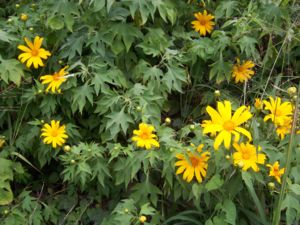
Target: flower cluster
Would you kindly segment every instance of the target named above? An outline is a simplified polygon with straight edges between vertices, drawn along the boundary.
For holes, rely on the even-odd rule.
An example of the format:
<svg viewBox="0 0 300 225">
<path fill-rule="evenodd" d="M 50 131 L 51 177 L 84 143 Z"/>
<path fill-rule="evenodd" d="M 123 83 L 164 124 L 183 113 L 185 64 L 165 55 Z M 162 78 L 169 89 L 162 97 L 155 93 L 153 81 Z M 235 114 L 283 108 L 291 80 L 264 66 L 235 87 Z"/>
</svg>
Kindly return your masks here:
<svg viewBox="0 0 300 225">
<path fill-rule="evenodd" d="M 212 14 L 207 13 L 206 9 L 205 11 L 204 9 L 203 13 L 199 12 L 194 14 L 195 20 L 191 22 L 192 26 L 193 29 L 197 32 L 199 32 L 200 36 L 206 36 L 206 35 L 211 33 L 214 27 L 215 23 L 215 22 L 211 21 L 215 18 Z M 254 73 L 253 67 L 256 65 L 251 60 L 247 60 L 241 63 L 240 59 L 238 58 L 237 57 L 237 62 L 232 68 L 232 78 L 236 79 L 235 80 L 235 83 L 242 83 L 246 82 L 253 76 L 255 72 Z"/>
<path fill-rule="evenodd" d="M 21 53 L 18 57 L 19 60 L 24 64 L 27 60 L 26 66 L 29 68 L 33 65 L 34 68 L 37 69 L 44 66 L 43 60 L 46 60 L 52 54 L 47 50 L 41 48 L 43 40 L 44 39 L 37 36 L 36 36 L 34 40 L 34 42 L 32 42 L 25 37 L 24 39 L 27 45 L 28 46 L 20 45 L 17 47 L 25 53 Z M 46 90 L 47 91 L 51 90 L 52 93 L 61 93 L 60 87 L 62 83 L 66 81 L 66 76 L 67 72 L 65 70 L 69 67 L 65 67 L 51 75 L 44 75 L 40 77 L 40 81 L 41 80 L 43 84 L 48 84 L 48 86 Z"/>
<path fill-rule="evenodd" d="M 261 150 L 260 146 L 257 147 L 250 143 L 252 140 L 252 136 L 250 132 L 241 126 L 254 116 L 249 112 L 250 108 L 246 106 L 241 106 L 232 114 L 232 109 L 231 102 L 226 100 L 223 102 L 217 102 L 217 110 L 209 106 L 206 107 L 206 111 L 211 118 L 210 120 L 204 120 L 201 125 L 203 129 L 203 134 L 208 134 L 215 139 L 214 142 L 214 149 L 218 150 L 223 142 L 224 146 L 227 150 L 230 150 L 232 141 L 233 139 L 233 143 L 232 145 L 234 149 L 233 158 L 233 164 L 242 168 L 242 170 L 247 171 L 250 167 L 255 173 L 260 170 L 258 166 L 259 164 L 264 165 L 266 160 L 266 155 L 260 152 Z M 275 120 L 278 126 L 277 131 L 279 128 L 284 129 L 286 118 L 289 118 L 292 113 L 292 106 L 288 103 L 283 103 L 281 106 L 281 99 L 278 105 L 271 96 L 270 98 L 271 103 L 264 101 L 266 108 L 272 112 L 265 117 L 265 121 L 270 119 L 274 122 Z M 280 184 L 280 176 L 284 173 L 284 169 L 279 169 L 279 162 L 275 162 L 273 165 L 267 164 L 270 169 L 269 176 L 273 176 Z M 180 160 L 176 165 L 184 165 L 189 171 L 184 173 L 184 178 L 188 181 L 192 179 L 190 174 L 195 171 L 191 169 L 193 165 L 196 165 L 192 154 L 188 153 L 190 163 L 183 164 Z M 241 134 L 248 138 L 248 142 L 240 142 Z M 262 107 L 261 102 L 257 99 L 256 104 L 257 109 Z M 275 112 L 275 108 L 281 110 Z M 178 173 L 182 172 L 182 166 L 181 168 Z M 182 154 L 179 159 L 184 157 Z"/>
<path fill-rule="evenodd" d="M 264 121 L 266 121 L 271 120 L 275 126 L 276 127 L 276 131 L 279 137 L 282 139 L 286 136 L 285 135 L 290 133 L 292 124 L 292 118 L 293 110 L 292 103 L 290 102 L 283 102 L 282 104 L 282 101 L 280 97 L 276 97 L 275 100 L 273 97 L 269 97 L 269 101 L 264 100 L 263 102 L 265 107 L 264 109 L 270 112 L 269 114 L 264 117 Z"/>
</svg>

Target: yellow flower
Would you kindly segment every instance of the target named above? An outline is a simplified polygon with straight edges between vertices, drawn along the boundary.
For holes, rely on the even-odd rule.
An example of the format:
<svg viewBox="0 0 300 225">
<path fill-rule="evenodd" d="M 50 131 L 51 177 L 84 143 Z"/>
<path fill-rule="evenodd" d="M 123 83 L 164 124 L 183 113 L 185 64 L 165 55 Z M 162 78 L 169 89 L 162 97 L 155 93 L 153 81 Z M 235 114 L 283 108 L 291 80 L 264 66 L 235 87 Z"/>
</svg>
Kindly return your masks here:
<svg viewBox="0 0 300 225">
<path fill-rule="evenodd" d="M 58 72 L 56 72 L 52 75 L 44 75 L 40 77 L 40 79 L 42 82 L 42 84 L 48 84 L 48 86 L 46 90 L 47 91 L 51 90 L 52 93 L 56 93 L 57 90 L 60 94 L 61 90 L 58 88 L 60 87 L 62 83 L 66 81 L 65 75 L 69 73 L 65 71 L 68 67 L 69 66 L 67 66 L 63 68 Z"/>
<path fill-rule="evenodd" d="M 277 160 L 273 165 L 269 164 L 265 165 L 270 168 L 269 176 L 271 177 L 272 176 L 276 179 L 279 184 L 281 183 L 281 175 L 283 175 L 285 171 L 285 168 L 280 169 L 280 166 Z"/>
<path fill-rule="evenodd" d="M 211 33 L 215 24 L 213 21 L 210 20 L 214 19 L 214 16 L 210 14 L 209 13 L 208 15 L 206 10 L 204 10 L 203 14 L 199 12 L 194 14 L 196 20 L 192 21 L 193 29 L 197 32 L 199 32 L 201 36 L 206 36 L 207 33 Z"/>
<path fill-rule="evenodd" d="M 44 137 L 43 142 L 47 144 L 52 144 L 52 147 L 55 148 L 58 146 L 62 146 L 65 142 L 68 137 L 67 133 L 66 135 L 65 125 L 60 126 L 60 121 L 51 120 L 51 125 L 46 123 L 44 125 L 42 129 L 41 128 L 42 132 L 41 137 Z"/>
<path fill-rule="evenodd" d="M 218 133 L 215 140 L 213 148 L 217 150 L 223 141 L 226 149 L 229 149 L 231 144 L 232 135 L 236 136 L 234 140 L 236 143 L 240 137 L 240 133 L 244 134 L 251 142 L 252 138 L 250 132 L 239 126 L 248 121 L 252 116 L 249 110 L 246 106 L 242 106 L 237 109 L 232 116 L 231 103 L 228 101 L 224 101 L 224 103 L 220 102 L 217 102 L 217 107 L 218 111 L 209 106 L 206 107 L 206 112 L 210 115 L 212 123 L 210 124 L 206 122 L 204 125 L 203 133 L 205 134 L 209 133 L 213 134 Z"/>
<path fill-rule="evenodd" d="M 176 172 L 176 174 L 182 174 L 183 172 L 183 179 L 187 181 L 187 182 L 191 182 L 194 177 L 195 176 L 198 182 L 201 183 L 203 179 L 206 175 L 207 168 L 208 166 L 207 162 L 210 156 L 210 152 L 205 152 L 201 153 L 203 146 L 204 145 L 199 145 L 197 148 L 197 152 L 191 153 L 193 152 L 187 152 L 187 157 L 183 154 L 177 154 L 175 158 L 179 159 L 175 164 L 175 166 L 179 166 L 179 167 Z"/>
<path fill-rule="evenodd" d="M 239 59 L 237 59 L 237 63 L 233 66 L 232 73 L 232 77 L 235 78 L 235 83 L 241 82 L 242 83 L 246 81 L 251 78 L 254 74 L 254 72 L 252 69 L 255 65 L 252 61 L 248 60 L 245 62 L 241 64 Z"/>
<path fill-rule="evenodd" d="M 158 141 L 156 140 L 157 138 L 158 137 L 154 134 L 151 133 L 155 131 L 155 128 L 151 125 L 146 124 L 144 123 L 140 123 L 139 126 L 139 130 L 134 130 L 133 133 L 135 136 L 132 137 L 132 141 L 135 141 L 137 146 L 140 147 L 145 147 L 147 150 L 154 146 L 154 147 L 158 147 L 160 146 Z"/>
<path fill-rule="evenodd" d="M 284 121 L 282 125 L 275 127 L 277 128 L 276 131 L 281 140 L 283 139 L 286 134 L 290 134 L 292 125 L 292 118 L 290 117 L 288 117 L 283 120 Z"/>
<path fill-rule="evenodd" d="M 254 105 L 256 109 L 261 110 L 263 107 L 263 103 L 260 98 L 255 98 L 255 102 Z"/>
<path fill-rule="evenodd" d="M 234 165 L 243 165 L 242 168 L 245 172 L 246 171 L 250 168 L 251 168 L 256 172 L 260 171 L 257 165 L 258 164 L 264 164 L 266 157 L 266 155 L 261 153 L 257 153 L 256 148 L 254 145 L 249 144 L 249 142 L 247 143 L 242 143 L 239 145 L 238 143 L 234 143 L 233 146 L 237 152 L 234 153 L 233 156 Z"/>
<path fill-rule="evenodd" d="M 23 64 L 26 60 L 27 61 L 26 65 L 29 69 L 30 68 L 32 64 L 36 69 L 40 66 L 44 66 L 42 59 L 47 59 L 51 54 L 50 52 L 42 48 L 41 47 L 43 39 L 38 36 L 36 36 L 33 43 L 26 38 L 24 38 L 25 41 L 28 46 L 20 45 L 17 48 L 25 52 L 23 53 L 21 53 L 18 57 L 18 58 Z"/>
<path fill-rule="evenodd" d="M 270 110 L 268 111 L 272 112 L 264 117 L 264 121 L 271 119 L 271 120 L 274 124 L 278 126 L 282 126 L 284 124 L 285 120 L 289 119 L 289 118 L 292 114 L 292 104 L 289 102 L 285 102 L 281 104 L 281 99 L 280 97 L 276 97 L 275 101 L 273 98 L 274 97 L 269 97 L 270 101 L 271 102 L 269 102 L 265 100 L 263 102 L 265 106 L 265 110 Z"/>
</svg>

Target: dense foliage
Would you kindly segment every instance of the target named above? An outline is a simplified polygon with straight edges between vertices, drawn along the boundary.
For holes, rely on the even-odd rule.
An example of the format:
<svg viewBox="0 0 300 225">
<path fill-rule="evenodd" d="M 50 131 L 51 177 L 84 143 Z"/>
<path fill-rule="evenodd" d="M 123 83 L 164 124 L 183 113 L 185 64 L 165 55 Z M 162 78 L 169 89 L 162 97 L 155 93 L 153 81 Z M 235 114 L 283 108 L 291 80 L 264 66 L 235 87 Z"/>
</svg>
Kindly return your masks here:
<svg viewBox="0 0 300 225">
<path fill-rule="evenodd" d="M 298 115 L 300 80 L 300 3 L 295 0 L 220 0 L 216 1 L 178 0 L 32 0 L 0 1 L 0 224 L 7 225 L 78 224 L 121 225 L 238 225 L 299 224 L 300 218 L 300 142 Z"/>
</svg>

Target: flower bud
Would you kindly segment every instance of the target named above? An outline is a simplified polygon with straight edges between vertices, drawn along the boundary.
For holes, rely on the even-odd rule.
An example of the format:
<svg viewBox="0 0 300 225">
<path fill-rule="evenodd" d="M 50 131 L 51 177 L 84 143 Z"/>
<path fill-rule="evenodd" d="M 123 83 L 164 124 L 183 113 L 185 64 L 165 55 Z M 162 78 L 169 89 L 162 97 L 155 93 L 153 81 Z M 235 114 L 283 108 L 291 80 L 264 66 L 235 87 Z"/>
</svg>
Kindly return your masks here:
<svg viewBox="0 0 300 225">
<path fill-rule="evenodd" d="M 64 63 L 63 60 L 59 60 L 58 63 L 61 65 Z"/>
<path fill-rule="evenodd" d="M 64 149 L 65 152 L 69 152 L 71 149 L 72 148 L 68 145 L 65 145 L 63 149 Z"/>
<path fill-rule="evenodd" d="M 288 94 L 291 96 L 293 96 L 297 94 L 297 88 L 295 87 L 289 87 L 287 90 Z"/>
<path fill-rule="evenodd" d="M 31 27 L 30 26 L 29 31 L 34 31 L 34 29 L 35 28 Z"/>
<path fill-rule="evenodd" d="M 215 90 L 214 95 L 216 96 L 214 97 L 219 97 L 220 95 L 220 91 L 219 90 Z"/>
<path fill-rule="evenodd" d="M 147 220 L 146 216 L 140 216 L 139 219 L 140 222 L 143 223 Z"/>
<path fill-rule="evenodd" d="M 229 160 L 231 159 L 230 155 L 227 154 L 225 157 L 228 161 Z"/>
<path fill-rule="evenodd" d="M 76 162 L 76 161 L 72 159 L 70 162 L 72 163 L 70 164 L 75 164 Z"/>
<path fill-rule="evenodd" d="M 13 21 L 10 17 L 7 21 L 9 23 L 11 23 Z"/>
<path fill-rule="evenodd" d="M 20 17 L 21 20 L 25 22 L 26 21 L 28 20 L 28 15 L 23 13 L 22 13 Z"/>
<path fill-rule="evenodd" d="M 274 182 L 270 182 L 268 183 L 268 187 L 270 190 L 274 190 L 275 186 Z"/>
<path fill-rule="evenodd" d="M 4 216 L 5 215 L 9 214 L 9 209 L 8 211 L 7 209 L 3 211 Z"/>
<path fill-rule="evenodd" d="M 126 207 L 124 210 L 125 213 L 128 213 L 129 211 Z"/>
<path fill-rule="evenodd" d="M 15 7 L 18 8 L 21 6 L 18 4 L 16 4 Z"/>
<path fill-rule="evenodd" d="M 195 130 L 195 125 L 193 124 L 191 125 L 190 126 L 190 130 Z"/>
<path fill-rule="evenodd" d="M 137 106 L 136 110 L 139 112 L 143 111 L 141 110 L 143 109 L 139 106 Z"/>
<path fill-rule="evenodd" d="M 171 120 L 168 116 L 166 119 L 165 117 L 165 122 L 167 125 L 171 124 Z"/>
<path fill-rule="evenodd" d="M 244 162 L 242 161 L 241 161 L 238 163 L 238 167 L 241 168 L 245 167 L 244 166 Z"/>
<path fill-rule="evenodd" d="M 41 124 L 42 123 L 46 122 L 44 120 L 40 120 Z"/>
</svg>

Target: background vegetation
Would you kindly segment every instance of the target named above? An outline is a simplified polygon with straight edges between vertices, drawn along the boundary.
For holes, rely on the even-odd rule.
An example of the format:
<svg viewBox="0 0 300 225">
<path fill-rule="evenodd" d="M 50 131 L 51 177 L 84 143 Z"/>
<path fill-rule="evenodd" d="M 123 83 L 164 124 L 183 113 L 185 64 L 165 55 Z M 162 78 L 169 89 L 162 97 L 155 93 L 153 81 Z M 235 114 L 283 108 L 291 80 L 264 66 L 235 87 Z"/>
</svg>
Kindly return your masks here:
<svg viewBox="0 0 300 225">
<path fill-rule="evenodd" d="M 129 225 L 134 224 L 163 225 L 219 225 L 298 224 L 300 220 L 300 135 L 294 134 L 297 129 L 297 113 L 299 92 L 288 93 L 287 88 L 296 87 L 299 91 L 300 51 L 300 3 L 295 0 L 243 0 L 239 1 L 223 0 L 214 1 L 170 0 L 23 0 L 19 1 L 0 1 L 0 214 L 0 223 L 6 225 L 73 224 Z M 281 166 L 286 168 L 281 185 L 269 175 L 269 168 L 261 166 L 260 172 L 244 171 L 233 163 L 233 149 L 227 150 L 222 146 L 217 152 L 213 147 L 214 138 L 203 134 L 202 121 L 209 118 L 205 110 L 208 104 L 215 108 L 216 101 L 230 100 L 234 111 L 241 105 L 247 105 L 254 117 L 244 125 L 252 133 L 253 144 L 261 146 L 269 164 L 279 160 Z M 278 96 L 294 105 L 293 133 L 280 139 L 273 124 L 263 120 L 266 111 L 254 109 L 255 98 L 266 99 L 270 96 Z M 204 150 L 210 152 L 207 173 L 202 182 L 186 182 L 181 175 L 176 175 L 176 154 L 195 150 L 199 144 L 204 144 Z M 42 46 L 52 53 L 50 58 L 44 61 L 45 67 L 28 68 L 17 59 L 21 52 L 17 47 L 25 44 L 24 37 L 32 41 L 37 35 L 44 38 Z M 56 148 L 44 143 L 41 134 L 41 127 L 52 120 L 58 120 L 65 125 L 68 138 L 64 146 Z M 155 128 L 160 147 L 147 150 L 136 146 L 131 138 L 141 122 L 152 124 Z M 237 58 L 255 62 L 255 75 L 245 84 L 235 83 L 232 77 L 232 70 Z M 68 78 L 61 86 L 61 93 L 48 92 L 40 80 L 40 76 L 58 71 L 68 65 Z M 191 22 L 195 19 L 194 14 L 205 10 L 216 17 L 213 31 L 204 37 L 193 30 Z"/>
</svg>

